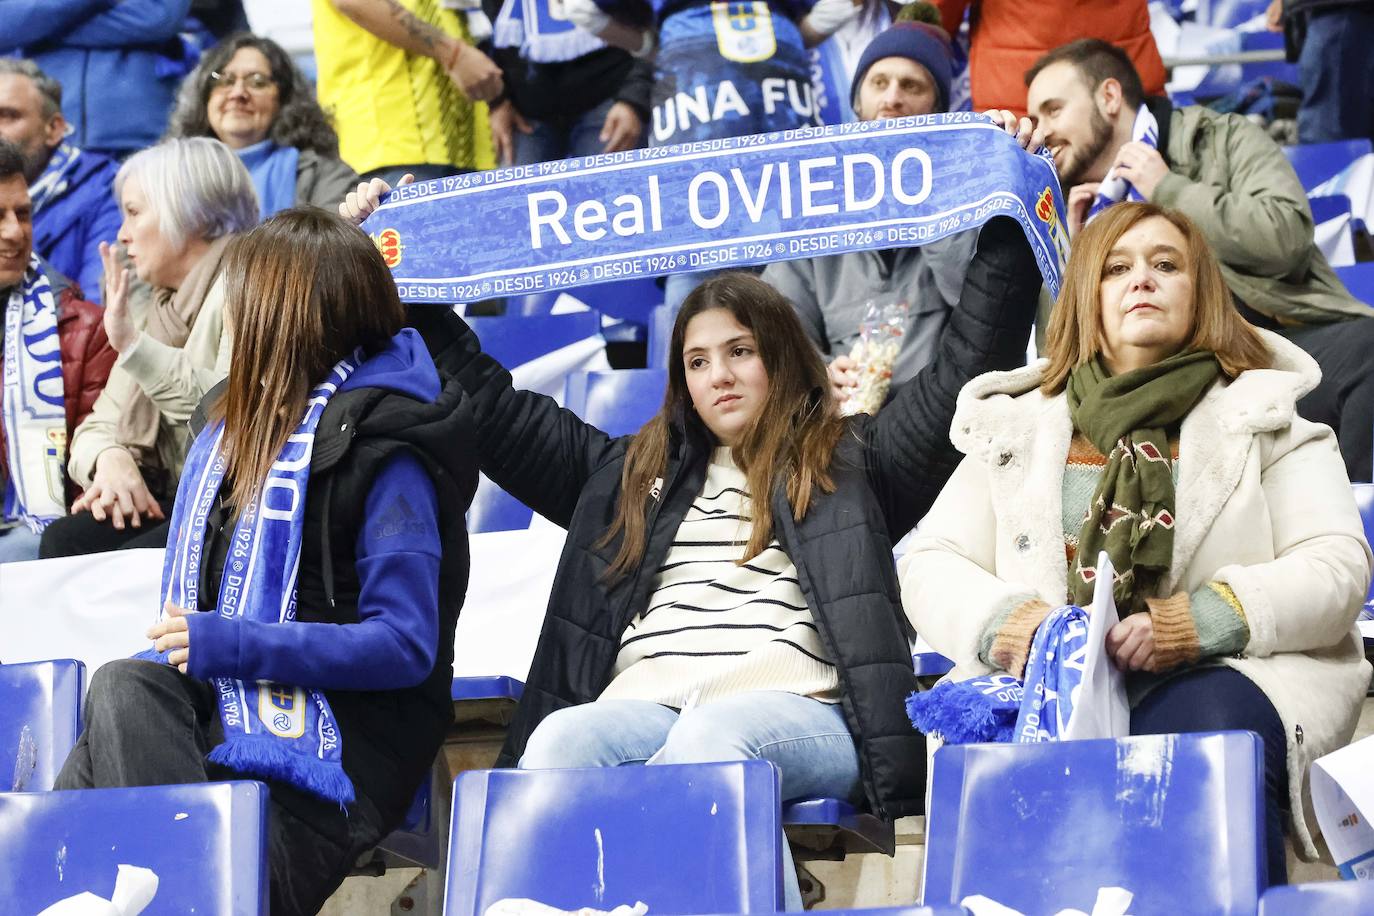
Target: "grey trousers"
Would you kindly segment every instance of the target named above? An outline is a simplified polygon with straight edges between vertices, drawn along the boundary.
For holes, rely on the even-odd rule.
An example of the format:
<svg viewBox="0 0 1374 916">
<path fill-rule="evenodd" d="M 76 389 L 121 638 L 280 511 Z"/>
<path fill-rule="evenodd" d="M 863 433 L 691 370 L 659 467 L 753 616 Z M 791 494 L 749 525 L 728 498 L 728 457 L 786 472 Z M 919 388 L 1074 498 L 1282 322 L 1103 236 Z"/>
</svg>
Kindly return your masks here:
<svg viewBox="0 0 1374 916">
<path fill-rule="evenodd" d="M 170 666 L 139 660 L 122 660 L 105 664 L 94 674 L 86 700 L 84 729 L 56 780 L 57 789 L 148 786 L 248 778 L 205 760 L 207 753 L 224 739 L 212 685 L 185 675 Z M 279 781 L 263 780 L 270 788 L 268 857 L 272 916 L 317 913 L 362 854 L 374 847 L 387 832 L 374 805 L 362 794 L 346 811 Z"/>
</svg>

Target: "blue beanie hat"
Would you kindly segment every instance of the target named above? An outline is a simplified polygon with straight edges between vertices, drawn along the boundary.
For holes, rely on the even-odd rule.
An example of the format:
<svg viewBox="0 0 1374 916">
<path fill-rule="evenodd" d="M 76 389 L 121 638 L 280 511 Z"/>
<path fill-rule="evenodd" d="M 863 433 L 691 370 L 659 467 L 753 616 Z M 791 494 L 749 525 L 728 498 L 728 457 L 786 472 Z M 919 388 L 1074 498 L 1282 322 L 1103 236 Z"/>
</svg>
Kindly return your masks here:
<svg viewBox="0 0 1374 916">
<path fill-rule="evenodd" d="M 869 69 L 877 61 L 891 57 L 907 58 L 923 66 L 931 74 L 937 95 L 936 112 L 948 111 L 953 66 L 950 41 L 944 30 L 924 22 L 910 21 L 899 21 L 875 37 L 863 52 L 853 78 L 851 92 L 851 106 L 857 114 L 859 91 Z"/>
</svg>

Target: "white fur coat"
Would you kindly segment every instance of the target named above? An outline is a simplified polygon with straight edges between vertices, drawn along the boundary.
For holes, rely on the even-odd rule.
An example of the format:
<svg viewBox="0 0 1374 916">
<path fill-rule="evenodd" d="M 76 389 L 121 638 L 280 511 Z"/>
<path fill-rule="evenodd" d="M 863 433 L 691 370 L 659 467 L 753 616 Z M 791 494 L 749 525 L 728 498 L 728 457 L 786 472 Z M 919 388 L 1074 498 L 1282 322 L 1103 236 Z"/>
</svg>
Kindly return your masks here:
<svg viewBox="0 0 1374 916">
<path fill-rule="evenodd" d="M 1369 585 L 1371 557 L 1343 464 L 1330 428 L 1297 417 L 1294 404 L 1321 378 L 1314 360 L 1278 335 L 1263 332 L 1276 368 L 1246 372 L 1209 390 L 1181 425 L 1173 563 L 1160 595 L 1191 591 L 1213 580 L 1228 583 L 1243 605 L 1251 637 L 1242 657 L 1220 659 L 1253 680 L 1274 704 L 1286 728 L 1296 847 L 1309 859 L 1317 856 L 1306 776 L 1311 761 L 1349 742 L 1372 674 L 1354 624 Z M 1045 397 L 1038 389 L 1046 363 L 986 374 L 971 381 L 961 393 L 952 431 L 953 443 L 967 455 L 928 514 L 899 565 L 904 606 L 919 634 L 957 664 L 950 677 L 959 680 L 989 671 L 976 654 L 983 629 L 1012 595 L 1032 590 L 1054 607 L 1066 602 L 1067 578 L 1061 511 L 1063 477 L 1072 431 L 1066 396 Z"/>
</svg>

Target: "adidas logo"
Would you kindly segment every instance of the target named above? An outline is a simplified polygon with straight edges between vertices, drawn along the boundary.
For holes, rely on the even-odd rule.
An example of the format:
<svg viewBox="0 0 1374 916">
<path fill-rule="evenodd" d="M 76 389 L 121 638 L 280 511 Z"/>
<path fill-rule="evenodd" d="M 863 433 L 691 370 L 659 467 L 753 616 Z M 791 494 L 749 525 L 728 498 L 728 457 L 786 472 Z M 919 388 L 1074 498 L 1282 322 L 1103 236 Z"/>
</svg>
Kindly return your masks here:
<svg viewBox="0 0 1374 916">
<path fill-rule="evenodd" d="M 402 494 L 371 524 L 373 539 L 384 539 L 403 534 L 418 534 L 423 532 L 424 526 L 403 494 Z"/>
</svg>

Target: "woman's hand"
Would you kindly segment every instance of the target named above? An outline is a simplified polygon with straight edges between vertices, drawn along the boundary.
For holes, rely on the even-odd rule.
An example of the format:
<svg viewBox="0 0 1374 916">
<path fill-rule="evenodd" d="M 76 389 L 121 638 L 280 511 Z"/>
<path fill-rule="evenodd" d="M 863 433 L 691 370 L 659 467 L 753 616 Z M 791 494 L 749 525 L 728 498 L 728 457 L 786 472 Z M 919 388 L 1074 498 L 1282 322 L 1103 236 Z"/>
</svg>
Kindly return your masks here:
<svg viewBox="0 0 1374 916">
<path fill-rule="evenodd" d="M 140 528 L 142 518 L 162 521 L 165 516 L 160 506 L 150 493 L 132 456 L 125 448 L 115 446 L 106 449 L 98 455 L 92 484 L 73 504 L 72 513 L 89 510 L 97 522 L 104 522 L 108 517 L 116 530 L 125 530 L 126 521 L 134 528 Z"/>
<path fill-rule="evenodd" d="M 189 629 L 186 615 L 188 611 L 168 601 L 163 606 L 169 617 L 153 625 L 147 632 L 147 637 L 154 641 L 154 649 L 159 652 L 170 652 L 167 659 L 168 664 L 176 667 L 183 673 L 187 673 L 189 658 Z"/>
<path fill-rule="evenodd" d="M 358 226 L 380 206 L 380 198 L 393 189 L 386 181 L 380 178 L 374 178 L 359 184 L 356 190 L 348 193 L 344 201 L 340 203 L 338 210 L 341 216 Z M 415 179 L 412 174 L 406 173 L 398 182 L 398 187 L 412 183 Z"/>
<path fill-rule="evenodd" d="M 1008 110 L 991 109 L 983 112 L 984 116 L 989 118 L 1001 127 L 1007 133 L 1013 136 L 1023 150 L 1033 151 L 1044 143 L 1040 132 L 1028 117 L 1022 117 L 1018 119 L 1014 113 Z"/>
<path fill-rule="evenodd" d="M 529 135 L 534 130 L 510 101 L 506 100 L 499 105 L 491 109 L 489 118 L 494 148 L 498 161 L 507 167 L 513 164 L 515 155 L 514 131 Z"/>
<path fill-rule="evenodd" d="M 138 334 L 128 310 L 128 299 L 130 284 L 130 270 L 121 265 L 114 246 L 102 241 L 98 246 L 104 269 L 105 281 L 103 324 L 111 346 L 117 353 L 121 353 L 137 340 Z"/>
<path fill-rule="evenodd" d="M 828 365 L 827 372 L 832 388 L 832 392 L 838 403 L 842 404 L 847 401 L 859 384 L 858 364 L 846 354 L 837 357 Z"/>
<path fill-rule="evenodd" d="M 1155 671 L 1155 644 L 1152 616 L 1148 613 L 1133 613 L 1110 629 L 1106 637 L 1106 649 L 1120 671 Z"/>
<path fill-rule="evenodd" d="M 598 139 L 604 144 L 602 153 L 611 153 L 633 149 L 638 146 L 643 132 L 643 123 L 633 106 L 625 102 L 621 101 L 613 104 L 608 112 Z"/>
</svg>

